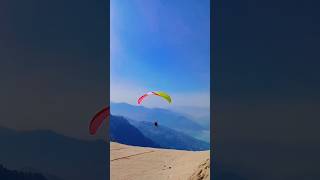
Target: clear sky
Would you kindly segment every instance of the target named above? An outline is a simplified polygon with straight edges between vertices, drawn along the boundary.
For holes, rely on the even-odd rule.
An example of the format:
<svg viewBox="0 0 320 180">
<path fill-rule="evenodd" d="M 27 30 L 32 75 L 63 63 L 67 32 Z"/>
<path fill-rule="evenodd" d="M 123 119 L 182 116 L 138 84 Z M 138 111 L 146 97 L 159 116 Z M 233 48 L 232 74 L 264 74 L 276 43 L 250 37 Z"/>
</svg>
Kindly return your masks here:
<svg viewBox="0 0 320 180">
<path fill-rule="evenodd" d="M 190 0 L 186 1 L 172 0 L 168 1 L 154 0 L 111 0 L 111 22 L 110 27 L 111 45 L 111 66 L 110 70 L 111 76 L 111 101 L 118 102 L 126 102 L 131 104 L 135 104 L 138 97 L 146 92 L 159 90 L 167 92 L 172 96 L 173 102 L 172 106 L 188 106 L 209 107 L 210 86 L 210 11 L 209 0 Z M 146 106 L 161 107 L 165 106 L 165 103 L 155 100 L 151 100 L 145 103 Z"/>
</svg>

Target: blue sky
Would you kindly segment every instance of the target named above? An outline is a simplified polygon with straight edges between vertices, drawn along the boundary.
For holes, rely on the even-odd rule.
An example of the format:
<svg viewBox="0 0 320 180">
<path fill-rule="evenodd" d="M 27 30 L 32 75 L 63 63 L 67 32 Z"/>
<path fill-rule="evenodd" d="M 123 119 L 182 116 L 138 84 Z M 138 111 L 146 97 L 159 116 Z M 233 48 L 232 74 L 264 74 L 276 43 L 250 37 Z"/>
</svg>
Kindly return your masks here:
<svg viewBox="0 0 320 180">
<path fill-rule="evenodd" d="M 137 98 L 144 93 L 153 90 L 160 90 L 168 92 L 172 96 L 173 102 L 172 106 L 188 106 L 209 107 L 210 87 L 210 11 L 209 0 L 190 0 L 186 1 L 172 0 L 168 1 L 154 0 L 111 0 L 111 39 L 110 43 L 111 49 L 111 101 L 118 102 L 126 102 L 131 104 L 135 104 Z M 157 100 L 150 100 L 144 104 L 151 107 L 166 107 L 164 102 Z"/>
</svg>

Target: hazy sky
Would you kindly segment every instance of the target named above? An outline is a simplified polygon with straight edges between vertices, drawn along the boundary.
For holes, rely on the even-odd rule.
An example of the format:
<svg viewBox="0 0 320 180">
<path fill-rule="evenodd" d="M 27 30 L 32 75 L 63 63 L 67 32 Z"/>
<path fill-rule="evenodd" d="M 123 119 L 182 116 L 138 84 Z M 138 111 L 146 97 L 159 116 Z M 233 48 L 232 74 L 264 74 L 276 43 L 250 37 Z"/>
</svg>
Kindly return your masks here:
<svg viewBox="0 0 320 180">
<path fill-rule="evenodd" d="M 111 77 L 111 101 L 135 104 L 138 97 L 146 92 L 154 90 L 161 90 L 170 93 L 173 99 L 173 106 L 191 105 L 201 107 L 209 107 L 210 55 L 210 11 L 209 0 L 204 0 L 200 1 L 194 0 L 185 1 L 173 0 L 167 1 L 155 0 L 151 1 L 147 0 L 125 0 L 123 1 L 111 0 L 111 20 L 110 27 L 111 39 L 110 43 L 111 49 L 111 67 L 110 71 Z M 156 98 L 147 100 L 145 106 L 167 107 L 166 103 Z"/>
</svg>

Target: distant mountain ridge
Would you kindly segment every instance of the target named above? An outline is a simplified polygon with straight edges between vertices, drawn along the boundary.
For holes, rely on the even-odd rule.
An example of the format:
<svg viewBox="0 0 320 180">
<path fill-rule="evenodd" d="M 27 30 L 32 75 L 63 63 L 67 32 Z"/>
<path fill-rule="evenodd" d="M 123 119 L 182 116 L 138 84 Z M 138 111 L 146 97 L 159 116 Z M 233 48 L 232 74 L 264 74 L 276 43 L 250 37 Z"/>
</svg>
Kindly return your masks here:
<svg viewBox="0 0 320 180">
<path fill-rule="evenodd" d="M 155 143 L 150 139 L 144 136 L 137 128 L 133 126 L 124 118 L 120 116 L 115 116 L 111 115 L 110 118 L 109 125 L 110 123 L 110 140 L 113 141 L 124 144 L 136 146 L 148 147 L 152 147 L 159 148 L 160 146 Z"/>
<path fill-rule="evenodd" d="M 186 150 L 192 150 L 196 151 L 201 150 L 208 150 L 210 147 L 209 143 L 196 139 L 183 133 L 166 127 L 161 125 L 155 127 L 153 123 L 142 121 L 129 120 L 123 117 L 111 115 L 110 120 L 110 136 L 111 140 L 124 144 L 131 145 L 147 147 L 151 147 L 171 149 Z"/>
<path fill-rule="evenodd" d="M 48 130 L 21 131 L 17 131 L 0 127 L 0 145 L 1 149 L 0 158 L 2 164 L 13 169 L 35 169 L 36 172 L 39 172 L 45 176 L 48 175 L 52 180 L 55 176 L 55 179 L 70 180 L 74 179 L 78 180 L 97 179 L 106 179 L 107 177 L 105 168 L 108 162 L 104 161 L 107 159 L 107 145 L 102 140 L 90 141 L 80 140 L 64 136 Z"/>
<path fill-rule="evenodd" d="M 29 172 L 25 172 L 14 170 L 10 170 L 6 168 L 2 165 L 0 165 L 0 179 L 3 180 L 48 180 L 42 174 Z"/>
<path fill-rule="evenodd" d="M 165 126 L 180 132 L 182 132 L 195 138 L 200 137 L 200 134 L 204 131 L 209 129 L 205 128 L 196 122 L 190 119 L 184 115 L 170 110 L 158 108 L 148 108 L 141 106 L 136 106 L 125 103 L 115 103 L 111 102 L 111 114 L 116 115 L 122 116 L 128 119 L 139 121 L 152 122 L 157 121 L 163 126 Z M 208 140 L 209 137 L 205 139 Z"/>
<path fill-rule="evenodd" d="M 169 128 L 164 126 L 158 125 L 158 127 L 155 127 L 153 123 L 142 121 L 138 121 L 130 120 L 129 122 L 134 126 L 141 131 L 143 135 L 149 138 L 154 142 L 160 145 L 161 147 L 169 149 L 186 150 L 198 151 L 205 150 L 209 150 L 210 148 L 210 144 L 200 140 L 194 138 L 188 135 L 178 131 Z"/>
</svg>

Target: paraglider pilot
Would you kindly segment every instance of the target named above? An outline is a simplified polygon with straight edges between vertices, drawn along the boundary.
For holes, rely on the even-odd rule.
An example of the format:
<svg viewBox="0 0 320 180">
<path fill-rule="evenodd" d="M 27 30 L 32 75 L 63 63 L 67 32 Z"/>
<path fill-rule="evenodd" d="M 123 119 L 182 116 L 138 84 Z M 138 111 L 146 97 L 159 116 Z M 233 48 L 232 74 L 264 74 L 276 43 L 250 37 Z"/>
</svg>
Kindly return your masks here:
<svg viewBox="0 0 320 180">
<path fill-rule="evenodd" d="M 166 94 L 168 93 L 158 91 L 156 92 L 152 91 L 150 92 L 149 92 L 145 94 L 140 97 L 139 96 L 138 103 L 139 104 L 141 104 L 146 97 L 150 95 L 153 95 L 161 97 L 166 100 L 169 104 L 171 103 L 171 99 L 170 95 Z M 155 128 L 156 127 L 158 127 L 158 124 L 156 120 L 154 123 Z"/>
<path fill-rule="evenodd" d="M 156 120 L 154 123 L 155 127 L 158 127 L 158 124 Z"/>
</svg>

